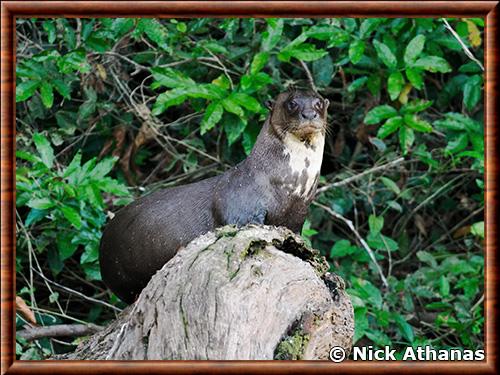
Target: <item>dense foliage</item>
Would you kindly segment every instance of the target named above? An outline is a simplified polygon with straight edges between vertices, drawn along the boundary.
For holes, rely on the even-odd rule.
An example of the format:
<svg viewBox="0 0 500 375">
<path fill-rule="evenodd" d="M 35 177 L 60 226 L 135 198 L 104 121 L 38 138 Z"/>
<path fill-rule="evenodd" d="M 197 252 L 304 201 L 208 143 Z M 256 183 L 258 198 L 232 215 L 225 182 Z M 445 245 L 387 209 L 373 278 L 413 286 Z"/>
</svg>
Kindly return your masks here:
<svg viewBox="0 0 500 375">
<path fill-rule="evenodd" d="M 17 256 L 18 329 L 22 329 L 31 310 L 40 324 L 87 322 L 106 324 L 123 305 L 101 282 L 98 265 L 98 245 L 103 225 L 122 204 L 158 188 L 191 182 L 220 173 L 249 154 L 267 112 L 262 103 L 290 86 L 305 87 L 312 85 L 330 101 L 330 127 L 323 163 L 320 190 L 302 234 L 330 260 L 333 270 L 345 278 L 355 307 L 356 345 L 384 346 L 431 345 L 436 348 L 483 348 L 484 294 L 483 211 L 484 205 L 483 56 L 483 19 L 231 19 L 18 19 L 17 24 Z M 76 342 L 44 338 L 30 343 L 18 337 L 17 353 L 20 358 L 34 359 L 74 348 Z"/>
</svg>

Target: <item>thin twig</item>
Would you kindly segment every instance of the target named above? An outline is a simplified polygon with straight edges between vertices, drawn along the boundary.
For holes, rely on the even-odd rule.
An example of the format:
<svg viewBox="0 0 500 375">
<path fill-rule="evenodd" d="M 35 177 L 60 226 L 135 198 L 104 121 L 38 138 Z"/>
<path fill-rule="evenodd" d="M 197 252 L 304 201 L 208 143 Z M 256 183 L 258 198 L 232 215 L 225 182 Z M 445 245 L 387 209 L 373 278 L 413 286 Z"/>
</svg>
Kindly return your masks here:
<svg viewBox="0 0 500 375">
<path fill-rule="evenodd" d="M 228 69 L 222 62 L 218 57 L 218 56 L 213 53 L 208 49 L 207 48 L 202 46 L 202 48 L 210 54 L 221 67 L 225 75 L 228 79 L 230 84 L 231 90 L 234 90 L 234 85 Z"/>
<path fill-rule="evenodd" d="M 438 189 L 415 207 L 410 214 L 406 216 L 406 218 L 401 226 L 398 225 L 398 228 L 404 229 L 408 223 L 415 214 L 418 211 L 428 203 L 438 196 L 443 192 L 456 181 L 459 179 L 464 178 L 461 176 L 457 176 L 449 181 Z"/>
<path fill-rule="evenodd" d="M 304 61 L 300 60 L 299 61 L 305 72 L 307 76 L 311 89 L 315 92 L 317 92 L 317 90 L 314 80 L 310 71 L 307 65 Z"/>
<path fill-rule="evenodd" d="M 388 169 L 402 163 L 405 159 L 401 157 L 385 164 L 368 169 L 363 172 L 338 182 L 329 184 L 317 189 L 316 196 L 332 188 L 341 186 L 346 185 L 365 176 L 379 171 Z"/>
<path fill-rule="evenodd" d="M 150 70 L 149 68 L 136 62 L 129 58 L 119 53 L 110 51 L 108 51 L 101 54 L 113 56 L 120 58 L 129 63 L 133 65 L 136 69 L 136 71 L 143 70 L 149 72 Z M 131 75 L 135 75 L 133 72 Z"/>
<path fill-rule="evenodd" d="M 62 324 L 60 325 L 56 325 L 36 327 L 30 327 L 26 329 L 16 332 L 16 336 L 18 336 L 28 341 L 36 340 L 41 338 L 50 337 L 86 336 L 97 332 L 103 329 L 103 327 L 92 324 Z"/>
<path fill-rule="evenodd" d="M 460 37 L 451 26 L 445 18 L 441 18 L 441 19 L 445 25 L 445 28 L 447 28 L 459 43 L 467 56 L 473 61 L 480 67 L 482 71 L 484 71 L 484 67 L 480 61 L 476 58 L 461 39 Z"/>
<path fill-rule="evenodd" d="M 65 291 L 68 293 L 75 295 L 89 301 L 105 306 L 109 308 L 118 312 L 120 312 L 123 310 L 119 308 L 108 303 L 107 302 L 90 297 L 82 293 L 51 280 L 44 275 L 43 273 L 39 272 L 36 270 L 33 271 L 36 273 L 46 281 L 52 284 L 56 287 Z"/>
<path fill-rule="evenodd" d="M 383 283 L 385 288 L 388 288 L 388 283 L 386 278 L 383 273 L 381 268 L 377 261 L 373 252 L 366 242 L 355 228 L 351 220 L 348 219 L 334 211 L 330 208 L 317 202 L 313 202 L 312 204 L 322 208 L 332 216 L 337 219 L 345 223 L 354 234 L 357 239 L 361 244 L 368 254 L 375 266 Z"/>
</svg>

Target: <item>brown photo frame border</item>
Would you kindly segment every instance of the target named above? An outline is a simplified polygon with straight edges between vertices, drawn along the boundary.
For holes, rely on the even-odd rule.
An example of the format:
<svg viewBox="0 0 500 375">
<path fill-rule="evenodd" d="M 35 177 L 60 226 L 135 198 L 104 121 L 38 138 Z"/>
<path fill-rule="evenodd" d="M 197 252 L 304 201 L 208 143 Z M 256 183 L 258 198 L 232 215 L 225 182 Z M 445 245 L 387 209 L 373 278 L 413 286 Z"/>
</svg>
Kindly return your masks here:
<svg viewBox="0 0 500 375">
<path fill-rule="evenodd" d="M 277 373 L 300 374 L 308 372 L 315 373 L 364 373 L 368 372 L 385 373 L 413 372 L 418 373 L 454 373 L 459 372 L 498 373 L 496 318 L 498 272 L 497 237 L 497 193 L 498 157 L 495 151 L 498 145 L 497 118 L 498 20 L 498 1 L 351 1 L 291 1 L 141 1 L 4 1 L 1 6 L 1 258 L 1 374 L 51 374 L 180 373 Z M 15 359 L 15 209 L 15 123 L 15 42 L 14 37 L 16 17 L 36 17 L 46 17 L 248 17 L 372 17 L 377 16 L 400 17 L 484 17 L 486 21 L 485 34 L 485 122 L 486 152 L 485 191 L 486 207 L 485 217 L 486 239 L 485 270 L 485 324 L 486 360 L 481 362 L 345 362 L 339 365 L 328 361 L 21 361 Z"/>
</svg>

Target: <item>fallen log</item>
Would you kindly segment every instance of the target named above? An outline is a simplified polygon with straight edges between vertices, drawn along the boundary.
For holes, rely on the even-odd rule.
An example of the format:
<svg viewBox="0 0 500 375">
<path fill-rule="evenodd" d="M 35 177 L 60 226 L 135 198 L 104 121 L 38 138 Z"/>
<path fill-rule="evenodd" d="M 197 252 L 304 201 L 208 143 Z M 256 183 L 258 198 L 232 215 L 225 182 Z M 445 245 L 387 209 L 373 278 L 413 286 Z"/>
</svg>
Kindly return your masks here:
<svg viewBox="0 0 500 375">
<path fill-rule="evenodd" d="M 327 272 L 329 266 L 323 257 L 306 246 L 301 238 L 285 228 L 250 225 L 239 230 L 229 225 L 195 239 L 155 274 L 136 302 L 123 311 L 115 321 L 80 344 L 75 352 L 57 356 L 52 359 L 133 360 L 216 360 L 328 359 L 331 347 L 339 346 L 350 352 L 354 330 L 353 309 L 341 278 Z"/>
</svg>

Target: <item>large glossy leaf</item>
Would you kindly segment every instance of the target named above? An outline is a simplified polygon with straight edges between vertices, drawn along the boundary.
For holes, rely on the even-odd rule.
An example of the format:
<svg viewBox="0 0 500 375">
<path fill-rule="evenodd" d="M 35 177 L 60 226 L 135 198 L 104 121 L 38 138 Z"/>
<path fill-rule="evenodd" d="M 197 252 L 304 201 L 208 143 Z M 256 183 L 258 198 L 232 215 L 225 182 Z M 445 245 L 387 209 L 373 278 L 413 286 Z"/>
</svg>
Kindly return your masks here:
<svg viewBox="0 0 500 375">
<path fill-rule="evenodd" d="M 413 64 L 413 68 L 417 68 L 426 70 L 431 72 L 435 72 L 446 73 L 451 71 L 451 68 L 448 62 L 444 58 L 436 56 L 427 56 L 420 58 Z"/>
<path fill-rule="evenodd" d="M 416 36 L 410 41 L 405 50 L 404 59 L 405 63 L 410 66 L 413 64 L 422 52 L 424 48 L 426 37 L 421 34 Z"/>
<path fill-rule="evenodd" d="M 389 105 L 381 105 L 376 107 L 375 107 L 369 111 L 366 115 L 364 119 L 364 124 L 376 124 L 385 119 L 393 117 L 397 115 L 397 110 L 393 107 Z"/>
<path fill-rule="evenodd" d="M 36 91 L 36 90 L 40 84 L 40 81 L 36 81 L 30 80 L 29 81 L 25 81 L 16 86 L 16 102 L 21 102 L 30 98 Z"/>
<path fill-rule="evenodd" d="M 33 136 L 34 143 L 43 163 L 49 168 L 51 168 L 53 164 L 54 158 L 54 153 L 53 149 L 48 140 L 43 134 L 39 133 L 35 133 Z"/>
<path fill-rule="evenodd" d="M 396 72 L 391 73 L 388 79 L 388 90 L 390 97 L 391 100 L 396 100 L 399 96 L 403 87 L 405 82 L 404 81 L 403 75 L 398 71 Z"/>
<path fill-rule="evenodd" d="M 200 133 L 203 135 L 208 131 L 215 127 L 215 126 L 220 120 L 222 116 L 223 112 L 223 107 L 221 103 L 217 101 L 218 102 L 213 102 L 208 105 L 201 123 L 200 129 Z"/>
<path fill-rule="evenodd" d="M 387 45 L 377 40 L 374 40 L 373 43 L 374 46 L 378 56 L 380 59 L 388 68 L 393 69 L 395 68 L 397 64 L 397 60 L 395 56 Z"/>
</svg>

